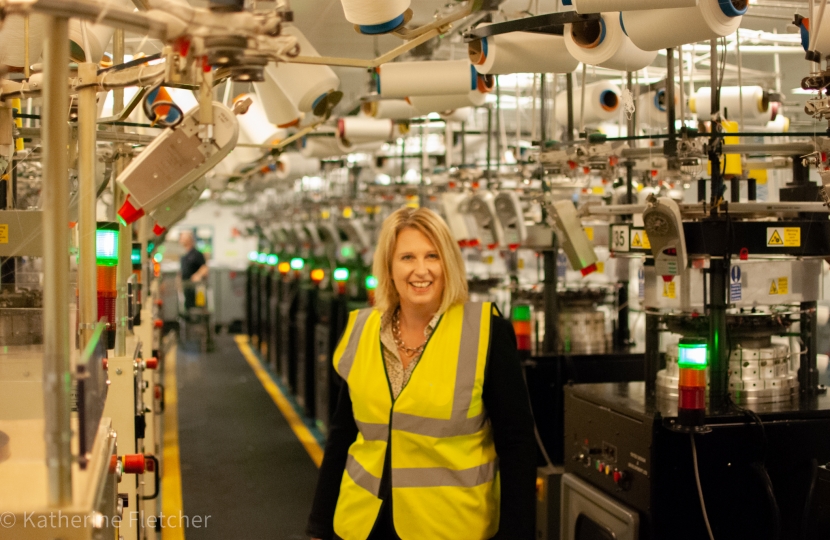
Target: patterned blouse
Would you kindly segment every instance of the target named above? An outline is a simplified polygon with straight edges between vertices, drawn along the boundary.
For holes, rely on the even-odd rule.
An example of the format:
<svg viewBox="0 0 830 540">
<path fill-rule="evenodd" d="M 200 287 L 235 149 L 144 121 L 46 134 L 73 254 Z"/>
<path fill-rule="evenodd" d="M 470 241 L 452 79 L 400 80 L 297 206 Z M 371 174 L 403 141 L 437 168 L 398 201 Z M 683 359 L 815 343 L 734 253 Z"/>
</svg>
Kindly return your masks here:
<svg viewBox="0 0 830 540">
<path fill-rule="evenodd" d="M 420 359 L 420 355 L 413 357 L 408 366 L 404 368 L 403 363 L 400 358 L 397 345 L 395 343 L 392 327 L 392 316 L 395 310 L 391 310 L 382 316 L 380 337 L 381 337 L 382 352 L 392 391 L 393 399 L 396 399 L 409 380 L 414 369 Z M 440 314 L 436 314 L 431 320 L 424 331 L 425 338 L 431 335 L 441 316 Z"/>
</svg>

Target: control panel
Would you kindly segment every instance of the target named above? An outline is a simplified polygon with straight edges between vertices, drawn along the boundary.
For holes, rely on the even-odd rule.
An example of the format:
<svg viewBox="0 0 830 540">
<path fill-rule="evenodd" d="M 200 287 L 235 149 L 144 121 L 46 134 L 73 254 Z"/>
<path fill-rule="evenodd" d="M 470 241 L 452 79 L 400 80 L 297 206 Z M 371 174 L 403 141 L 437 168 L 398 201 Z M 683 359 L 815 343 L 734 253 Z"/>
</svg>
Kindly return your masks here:
<svg viewBox="0 0 830 540">
<path fill-rule="evenodd" d="M 565 471 L 575 474 L 609 494 L 644 512 L 650 509 L 651 483 L 651 446 L 653 423 L 652 417 L 638 414 L 634 411 L 627 415 L 611 408 L 600 400 L 592 401 L 589 395 L 579 395 L 580 385 L 566 390 L 565 405 Z"/>
</svg>

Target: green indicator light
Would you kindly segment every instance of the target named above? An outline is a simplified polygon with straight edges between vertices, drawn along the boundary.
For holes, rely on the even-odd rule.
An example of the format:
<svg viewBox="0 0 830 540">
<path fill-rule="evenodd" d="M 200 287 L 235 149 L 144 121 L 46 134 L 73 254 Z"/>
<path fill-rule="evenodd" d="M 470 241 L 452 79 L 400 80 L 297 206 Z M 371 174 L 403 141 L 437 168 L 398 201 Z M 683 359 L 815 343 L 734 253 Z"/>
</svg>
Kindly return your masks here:
<svg viewBox="0 0 830 540">
<path fill-rule="evenodd" d="M 373 290 L 377 288 L 378 282 L 377 278 L 371 275 L 370 275 L 366 277 L 365 282 L 366 289 L 371 290 Z"/>
<path fill-rule="evenodd" d="M 131 261 L 133 265 L 136 265 L 141 264 L 141 251 L 140 244 L 138 247 L 134 247 L 132 248 L 131 257 Z"/>
<path fill-rule="evenodd" d="M 258 253 L 257 262 L 260 263 L 265 263 L 267 259 L 267 254 L 265 253 L 260 253 L 259 255 Z"/>
<path fill-rule="evenodd" d="M 249 251 L 248 257 L 250 261 L 257 261 L 259 254 L 257 251 L 251 251 L 250 253 Z"/>
<path fill-rule="evenodd" d="M 266 261 L 268 265 L 274 266 L 278 264 L 279 260 L 277 255 L 275 254 L 270 254 L 269 256 L 268 254 Z"/>
<path fill-rule="evenodd" d="M 530 321 L 531 319 L 531 311 L 529 305 L 518 305 L 513 307 L 512 320 L 521 322 Z"/>
<path fill-rule="evenodd" d="M 679 349 L 678 365 L 680 368 L 693 369 L 705 369 L 708 365 L 708 349 L 706 340 L 697 338 L 683 338 L 678 345 Z"/>
<path fill-rule="evenodd" d="M 118 262 L 118 230 L 98 229 L 96 232 L 96 255 L 97 265 L 104 266 L 116 266 Z"/>
<path fill-rule="evenodd" d="M 348 245 L 341 247 L 341 256 L 345 258 L 350 258 L 355 255 L 355 251 L 353 247 L 349 245 Z"/>
<path fill-rule="evenodd" d="M 304 266 L 304 260 L 301 258 L 294 258 L 290 260 L 290 265 L 293 270 L 302 270 Z"/>
<path fill-rule="evenodd" d="M 160 263 L 163 259 L 163 255 L 160 253 L 156 253 L 153 258 L 154 258 L 155 262 Z"/>
<path fill-rule="evenodd" d="M 335 269 L 333 273 L 333 279 L 340 282 L 349 280 L 349 269 L 341 267 Z"/>
</svg>

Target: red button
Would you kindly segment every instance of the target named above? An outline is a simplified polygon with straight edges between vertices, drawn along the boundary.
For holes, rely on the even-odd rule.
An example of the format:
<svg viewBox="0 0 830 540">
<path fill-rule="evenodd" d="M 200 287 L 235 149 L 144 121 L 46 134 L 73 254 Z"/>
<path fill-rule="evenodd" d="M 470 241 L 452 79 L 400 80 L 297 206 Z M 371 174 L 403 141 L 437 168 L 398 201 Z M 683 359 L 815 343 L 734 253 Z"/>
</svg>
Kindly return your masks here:
<svg viewBox="0 0 830 540">
<path fill-rule="evenodd" d="M 157 320 L 154 320 L 154 327 L 157 328 L 161 328 L 165 325 L 164 324 L 163 320 L 159 319 L 155 319 Z"/>
<path fill-rule="evenodd" d="M 149 358 L 145 360 L 145 368 L 150 369 L 154 370 L 158 368 L 158 359 L 154 357 L 153 358 Z"/>
<path fill-rule="evenodd" d="M 613 474 L 613 478 L 615 483 L 619 483 L 621 481 L 622 477 L 623 476 L 621 472 L 615 470 Z"/>
</svg>

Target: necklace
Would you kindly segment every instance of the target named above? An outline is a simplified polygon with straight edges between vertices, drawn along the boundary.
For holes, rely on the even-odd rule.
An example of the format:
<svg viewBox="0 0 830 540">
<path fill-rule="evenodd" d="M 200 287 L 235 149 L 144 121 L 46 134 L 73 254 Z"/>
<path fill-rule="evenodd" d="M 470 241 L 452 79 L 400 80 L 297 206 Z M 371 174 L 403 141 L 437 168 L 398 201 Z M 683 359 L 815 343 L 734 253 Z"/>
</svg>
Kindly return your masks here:
<svg viewBox="0 0 830 540">
<path fill-rule="evenodd" d="M 432 330 L 428 327 L 428 333 L 423 343 L 417 347 L 407 347 L 401 337 L 400 320 L 399 316 L 400 308 L 397 308 L 393 314 L 392 323 L 392 332 L 394 341 L 397 347 L 408 356 L 413 357 L 422 353 L 431 334 Z"/>
</svg>

